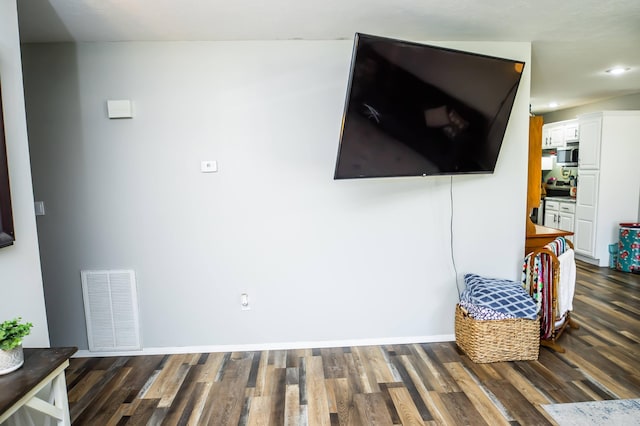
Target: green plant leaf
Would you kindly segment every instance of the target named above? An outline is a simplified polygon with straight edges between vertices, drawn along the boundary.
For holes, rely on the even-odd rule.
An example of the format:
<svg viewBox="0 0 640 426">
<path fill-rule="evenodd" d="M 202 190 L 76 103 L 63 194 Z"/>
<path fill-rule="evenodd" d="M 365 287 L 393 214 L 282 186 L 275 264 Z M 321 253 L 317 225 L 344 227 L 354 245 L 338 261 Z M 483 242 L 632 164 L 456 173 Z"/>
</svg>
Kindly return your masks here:
<svg viewBox="0 0 640 426">
<path fill-rule="evenodd" d="M 28 322 L 26 323 L 21 323 L 22 319 L 20 316 L 11 320 L 7 320 L 0 324 L 0 349 L 5 350 L 11 350 L 18 346 L 22 343 L 22 338 L 30 334 L 33 324 Z"/>
</svg>

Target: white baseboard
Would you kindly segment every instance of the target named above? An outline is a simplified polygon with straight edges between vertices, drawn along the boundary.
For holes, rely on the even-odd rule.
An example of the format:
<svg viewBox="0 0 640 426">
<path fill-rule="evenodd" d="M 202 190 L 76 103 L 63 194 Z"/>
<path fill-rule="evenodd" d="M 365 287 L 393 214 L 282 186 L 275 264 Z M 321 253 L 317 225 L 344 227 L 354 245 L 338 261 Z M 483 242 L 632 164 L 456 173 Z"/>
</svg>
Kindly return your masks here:
<svg viewBox="0 0 640 426">
<path fill-rule="evenodd" d="M 575 258 L 577 259 L 598 267 L 603 266 L 608 266 L 606 265 L 600 265 L 600 260 L 586 256 L 578 254 L 575 254 Z"/>
<path fill-rule="evenodd" d="M 443 342 L 455 341 L 455 335 L 450 334 L 446 335 L 402 337 L 330 341 L 297 342 L 279 343 L 270 343 L 227 345 L 194 346 L 176 347 L 151 347 L 136 351 L 93 352 L 86 350 L 80 350 L 75 353 L 73 358 L 125 356 L 159 355 L 172 354 L 230 352 L 238 352 L 318 348 L 342 347 L 357 346 L 371 346 Z"/>
</svg>

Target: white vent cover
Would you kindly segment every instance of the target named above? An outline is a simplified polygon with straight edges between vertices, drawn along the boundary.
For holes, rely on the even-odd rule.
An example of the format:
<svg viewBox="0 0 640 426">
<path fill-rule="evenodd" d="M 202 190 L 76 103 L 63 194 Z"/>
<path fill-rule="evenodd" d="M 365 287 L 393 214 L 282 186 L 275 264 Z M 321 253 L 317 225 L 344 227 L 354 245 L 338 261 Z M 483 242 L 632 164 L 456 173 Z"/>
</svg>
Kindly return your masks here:
<svg viewBox="0 0 640 426">
<path fill-rule="evenodd" d="M 89 351 L 137 350 L 141 350 L 136 285 L 134 271 L 130 270 L 109 270 L 105 271 L 81 271 L 83 295 L 89 347 Z"/>
</svg>

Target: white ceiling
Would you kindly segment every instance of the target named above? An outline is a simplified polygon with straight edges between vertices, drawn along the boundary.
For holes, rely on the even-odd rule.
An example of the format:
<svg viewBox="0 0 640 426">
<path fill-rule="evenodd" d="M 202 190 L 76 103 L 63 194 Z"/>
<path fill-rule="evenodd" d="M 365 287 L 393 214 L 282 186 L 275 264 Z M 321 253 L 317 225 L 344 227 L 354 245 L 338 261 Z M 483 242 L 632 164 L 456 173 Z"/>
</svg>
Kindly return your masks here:
<svg viewBox="0 0 640 426">
<path fill-rule="evenodd" d="M 532 112 L 539 113 L 549 112 L 548 102 L 557 101 L 562 109 L 616 96 L 640 92 L 640 0 L 333 0 L 274 0 L 266 1 L 232 0 L 18 0 L 20 30 L 22 42 L 162 41 L 175 40 L 266 40 L 299 39 L 319 40 L 352 39 L 355 31 L 410 40 L 435 40 L 532 41 Z M 630 67 L 631 71 L 622 76 L 612 77 L 603 71 L 617 65 Z"/>
</svg>

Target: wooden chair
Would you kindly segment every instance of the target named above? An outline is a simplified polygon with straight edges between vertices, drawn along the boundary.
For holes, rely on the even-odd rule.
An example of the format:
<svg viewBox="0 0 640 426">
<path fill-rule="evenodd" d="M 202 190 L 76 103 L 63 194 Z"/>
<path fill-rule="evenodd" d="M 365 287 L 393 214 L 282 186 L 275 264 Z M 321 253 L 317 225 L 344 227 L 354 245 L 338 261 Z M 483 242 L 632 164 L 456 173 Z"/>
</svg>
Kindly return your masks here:
<svg viewBox="0 0 640 426">
<path fill-rule="evenodd" d="M 560 277 L 560 263 L 558 256 L 550 245 L 546 245 L 531 252 L 526 258 L 525 280 L 528 274 L 528 289 L 533 298 L 541 285 L 541 346 L 548 347 L 563 354 L 565 350 L 557 341 L 567 327 L 578 329 L 579 325 L 571 318 L 571 311 L 559 312 L 558 301 Z M 563 246 L 573 249 L 571 241 L 565 240 Z M 540 272 L 539 268 L 545 269 Z M 537 261 L 539 266 L 535 265 Z"/>
</svg>

